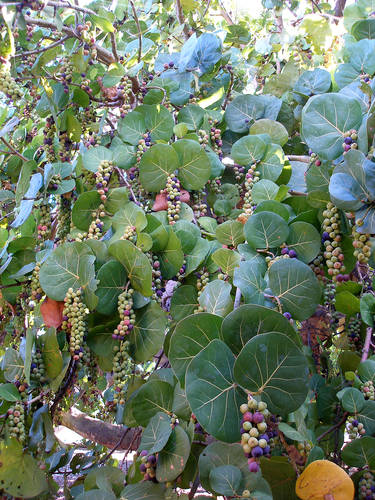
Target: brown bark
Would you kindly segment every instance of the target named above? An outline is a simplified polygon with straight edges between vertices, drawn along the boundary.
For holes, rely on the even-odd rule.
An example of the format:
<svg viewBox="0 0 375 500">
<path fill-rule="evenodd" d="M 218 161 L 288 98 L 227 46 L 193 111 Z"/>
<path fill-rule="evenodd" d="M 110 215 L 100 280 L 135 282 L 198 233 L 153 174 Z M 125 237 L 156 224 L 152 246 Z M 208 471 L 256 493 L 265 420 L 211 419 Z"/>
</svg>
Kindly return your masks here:
<svg viewBox="0 0 375 500">
<path fill-rule="evenodd" d="M 335 6 L 335 16 L 340 17 L 344 16 L 343 15 L 344 7 L 345 9 L 346 0 L 337 0 Z"/>
<path fill-rule="evenodd" d="M 71 408 L 69 412 L 62 413 L 61 418 L 61 424 L 79 434 L 84 438 L 105 446 L 110 449 L 118 445 L 117 450 L 126 450 L 133 451 L 137 449 L 139 445 L 141 434 L 134 440 L 135 435 L 139 430 L 139 428 L 132 428 L 124 435 L 125 426 L 111 424 L 89 416 L 75 408 Z M 121 439 L 121 445 L 118 444 Z"/>
</svg>

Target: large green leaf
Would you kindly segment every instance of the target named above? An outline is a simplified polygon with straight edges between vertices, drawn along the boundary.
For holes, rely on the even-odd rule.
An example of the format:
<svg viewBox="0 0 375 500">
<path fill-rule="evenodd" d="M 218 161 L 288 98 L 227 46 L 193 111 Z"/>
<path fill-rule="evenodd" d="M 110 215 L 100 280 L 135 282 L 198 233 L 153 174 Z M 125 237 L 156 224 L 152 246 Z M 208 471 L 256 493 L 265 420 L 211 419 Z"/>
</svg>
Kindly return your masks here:
<svg viewBox="0 0 375 500">
<path fill-rule="evenodd" d="M 128 484 L 124 489 L 120 495 L 128 500 L 159 500 L 163 498 L 165 490 L 164 485 L 160 484 L 156 484 L 152 482 L 148 481 L 143 481 L 138 483 L 132 484 Z"/>
<path fill-rule="evenodd" d="M 230 131 L 242 133 L 247 132 L 252 123 L 263 116 L 264 110 L 264 102 L 259 96 L 251 95 L 240 95 L 233 100 L 228 106 L 225 113 L 225 119 Z"/>
<path fill-rule="evenodd" d="M 98 146 L 89 149 L 83 153 L 82 158 L 83 167 L 88 170 L 92 172 L 96 173 L 101 162 L 105 160 L 107 161 L 111 161 L 113 157 L 113 153 L 108 149 L 102 146 Z"/>
<path fill-rule="evenodd" d="M 131 402 L 134 417 L 138 424 L 144 427 L 146 427 L 152 417 L 161 411 L 167 413 L 171 411 L 173 399 L 173 387 L 167 382 L 159 380 L 150 380 L 138 390 Z"/>
<path fill-rule="evenodd" d="M 287 335 L 279 333 L 263 333 L 250 339 L 239 354 L 234 367 L 235 380 L 245 389 L 254 394 L 260 394 L 262 398 L 268 405 L 269 410 L 273 413 L 279 413 L 284 414 L 289 413 L 299 408 L 305 400 L 308 389 L 307 377 L 308 373 L 307 361 L 301 350 Z"/>
<path fill-rule="evenodd" d="M 241 470 L 237 467 L 232 465 L 222 465 L 211 470 L 209 478 L 212 488 L 217 492 L 223 495 L 232 496 L 238 496 L 242 493 L 243 489 L 243 478 Z"/>
<path fill-rule="evenodd" d="M 244 227 L 244 233 L 248 243 L 254 248 L 266 249 L 271 248 L 278 247 L 285 242 L 289 234 L 289 228 L 287 222 L 280 216 L 273 212 L 263 211 L 254 214 L 248 219 Z"/>
<path fill-rule="evenodd" d="M 171 297 L 170 313 L 174 321 L 179 321 L 188 316 L 191 315 L 198 306 L 198 300 L 196 287 L 189 285 L 184 285 L 177 288 L 173 294 L 172 299 Z"/>
<path fill-rule="evenodd" d="M 145 121 L 143 115 L 137 111 L 133 111 L 128 114 L 118 122 L 118 133 L 120 137 L 123 141 L 132 145 L 137 145 L 140 139 L 142 139 L 146 129 Z"/>
<path fill-rule="evenodd" d="M 177 325 L 172 335 L 168 357 L 174 372 L 183 387 L 185 386 L 185 376 L 186 370 L 191 360 L 213 340 L 220 338 L 220 332 L 222 321 L 222 317 L 207 313 L 199 313 L 187 317 L 181 320 Z"/>
<path fill-rule="evenodd" d="M 251 126 L 250 131 L 250 135 L 263 134 L 267 134 L 270 136 L 272 143 L 278 144 L 282 146 L 287 142 L 288 138 L 288 132 L 284 126 L 284 125 L 277 121 L 265 118 L 258 120 Z"/>
<path fill-rule="evenodd" d="M 23 446 L 16 439 L 11 439 L 7 444 L 3 441 L 0 451 L 0 481 L 3 489 L 10 495 L 15 497 L 30 498 L 40 496 L 48 487 L 44 472 L 39 468 L 38 463 L 30 454 L 23 452 Z"/>
<path fill-rule="evenodd" d="M 360 439 L 356 439 L 349 443 L 343 448 L 342 453 L 342 459 L 348 466 L 361 468 L 367 466 L 372 470 L 375 466 L 375 437 L 365 436 Z"/>
<path fill-rule="evenodd" d="M 182 139 L 173 143 L 173 147 L 178 156 L 178 174 L 182 185 L 185 189 L 192 190 L 202 189 L 210 177 L 211 171 L 211 167 L 209 159 L 203 148 L 196 141 L 187 139 Z"/>
<path fill-rule="evenodd" d="M 233 305 L 233 301 L 231 295 L 231 290 L 232 286 L 228 283 L 217 279 L 207 284 L 204 288 L 199 298 L 199 304 L 204 310 L 206 312 L 219 315 L 220 316 L 224 316 L 232 309 Z"/>
<path fill-rule="evenodd" d="M 233 379 L 233 368 L 235 359 L 233 354 L 227 346 L 221 340 L 215 339 L 198 354 L 194 358 L 188 366 L 186 374 L 186 395 L 192 410 L 199 422 L 206 431 L 217 439 L 227 442 L 234 442 L 239 440 L 239 428 L 241 416 L 239 407 L 244 398 L 244 394 L 237 387 Z"/>
<path fill-rule="evenodd" d="M 302 114 L 302 135 L 309 147 L 323 159 L 333 160 L 339 157 L 342 153 L 343 134 L 352 129 L 358 130 L 362 120 L 362 114 L 361 107 L 358 101 L 341 94 L 332 93 L 328 94 L 317 95 L 311 98 L 303 109 Z"/>
<path fill-rule="evenodd" d="M 245 304 L 233 311 L 223 319 L 221 334 L 225 342 L 235 355 L 238 355 L 247 342 L 256 335 L 270 332 L 281 333 L 286 335 L 298 345 L 300 345 L 300 339 L 299 335 L 294 329 L 289 322 L 283 315 L 276 311 L 260 305 Z"/>
<path fill-rule="evenodd" d="M 188 436 L 182 426 L 178 425 L 173 429 L 171 434 L 167 443 L 158 456 L 156 471 L 156 477 L 159 482 L 173 481 L 181 474 L 185 467 L 190 454 L 190 441 Z"/>
<path fill-rule="evenodd" d="M 216 237 L 219 242 L 226 245 L 231 246 L 237 247 L 237 245 L 245 241 L 243 225 L 241 222 L 234 220 L 230 220 L 222 223 L 217 226 L 216 231 Z"/>
<path fill-rule="evenodd" d="M 2 358 L 0 367 L 4 374 L 5 380 L 12 382 L 21 378 L 24 372 L 24 364 L 22 359 L 18 351 L 10 347 L 6 348 L 4 356 Z"/>
<path fill-rule="evenodd" d="M 133 288 L 141 293 L 145 296 L 152 296 L 152 291 L 151 285 L 152 283 L 152 269 L 149 260 L 143 252 L 137 248 L 134 244 L 127 240 L 119 240 L 110 245 L 108 251 L 114 257 L 125 267 L 127 274 Z"/>
<path fill-rule="evenodd" d="M 260 255 L 259 258 L 241 262 L 239 266 L 234 270 L 233 285 L 239 288 L 246 303 L 263 304 L 265 299 L 263 293 L 267 284 L 264 278 L 266 270 L 266 264 Z"/>
<path fill-rule="evenodd" d="M 149 360 L 153 355 L 159 351 L 163 344 L 167 319 L 166 314 L 156 302 L 152 302 L 136 312 L 136 322 L 132 331 L 129 337 L 130 344 L 129 351 L 134 360 L 138 362 L 144 362 Z"/>
<path fill-rule="evenodd" d="M 179 161 L 177 154 L 172 146 L 165 144 L 155 144 L 143 154 L 141 161 L 139 164 L 140 181 L 143 187 L 148 191 L 157 192 L 165 188 L 167 179 L 178 167 Z"/>
<path fill-rule="evenodd" d="M 321 237 L 318 231 L 312 224 L 305 222 L 293 222 L 289 228 L 289 235 L 286 241 L 288 248 L 296 251 L 298 259 L 302 260 L 306 264 L 314 260 L 320 251 L 321 243 Z"/>
<path fill-rule="evenodd" d="M 231 154 L 234 161 L 241 165 L 247 165 L 255 163 L 260 161 L 265 155 L 268 145 L 270 141 L 269 137 L 264 135 L 250 135 L 241 138 L 233 145 Z"/>
<path fill-rule="evenodd" d="M 61 371 L 63 367 L 63 360 L 62 356 L 57 339 L 56 334 L 55 328 L 49 328 L 43 337 L 44 344 L 43 347 L 43 359 L 47 374 L 50 379 L 56 378 Z"/>
<path fill-rule="evenodd" d="M 236 252 L 232 250 L 223 248 L 217 250 L 212 254 L 211 258 L 218 266 L 222 271 L 225 275 L 226 274 L 232 277 L 235 270 L 239 265 L 241 260 L 241 256 Z"/>
<path fill-rule="evenodd" d="M 321 292 L 319 283 L 314 273 L 309 266 L 296 259 L 282 259 L 272 264 L 269 270 L 269 283 L 273 294 L 282 304 L 284 311 L 290 312 L 295 319 L 303 320 L 309 317 L 314 313 L 317 306 L 319 304 Z"/>
<path fill-rule="evenodd" d="M 199 473 L 202 486 L 209 491 L 215 491 L 210 482 L 210 474 L 213 469 L 225 465 L 231 465 L 237 467 L 241 470 L 245 483 L 243 487 L 252 491 L 259 480 L 261 473 L 253 473 L 249 474 L 247 460 L 243 452 L 242 446 L 239 443 L 231 444 L 215 441 L 207 446 L 204 451 L 199 455 Z"/>
<path fill-rule="evenodd" d="M 262 474 L 269 484 L 272 490 L 273 496 L 279 500 L 298 500 L 295 491 L 295 485 L 297 477 L 295 470 L 289 461 L 287 457 L 275 456 L 270 459 L 263 457 L 261 459 L 261 466 Z"/>
<path fill-rule="evenodd" d="M 114 314 L 117 308 L 117 298 L 123 291 L 126 284 L 127 276 L 124 266 L 117 261 L 113 260 L 108 262 L 107 262 L 100 268 L 97 276 L 99 281 L 98 287 L 96 293 L 99 299 L 96 309 L 99 313 L 107 315 Z"/>
<path fill-rule="evenodd" d="M 48 297 L 58 301 L 63 301 L 69 288 L 76 290 L 81 287 L 84 288 L 93 288 L 91 281 L 95 276 L 94 265 L 95 257 L 92 253 L 90 247 L 84 243 L 80 242 L 72 242 L 70 243 L 65 243 L 57 247 L 41 266 L 40 273 L 40 283 L 42 288 Z"/>
<path fill-rule="evenodd" d="M 184 259 L 184 255 L 181 247 L 181 243 L 174 231 L 168 228 L 169 235 L 167 244 L 163 250 L 160 254 L 160 270 L 162 275 L 164 279 L 169 279 L 175 276 L 182 266 Z"/>
<path fill-rule="evenodd" d="M 139 451 L 147 450 L 149 454 L 157 453 L 163 449 L 167 442 L 172 432 L 171 421 L 170 417 L 166 413 L 158 412 L 152 417 L 147 426 L 144 430 L 142 434 L 142 438 L 139 447 Z"/>
</svg>

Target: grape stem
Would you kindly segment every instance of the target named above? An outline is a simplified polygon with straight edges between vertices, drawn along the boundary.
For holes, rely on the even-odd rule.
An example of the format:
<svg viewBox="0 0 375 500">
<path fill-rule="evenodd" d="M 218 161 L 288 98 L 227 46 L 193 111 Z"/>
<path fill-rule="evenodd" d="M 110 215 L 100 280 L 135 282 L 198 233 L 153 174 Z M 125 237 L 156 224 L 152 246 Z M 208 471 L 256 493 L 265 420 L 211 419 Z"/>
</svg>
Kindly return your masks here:
<svg viewBox="0 0 375 500">
<path fill-rule="evenodd" d="M 368 327 L 366 331 L 366 334 L 364 346 L 362 353 L 361 362 L 365 361 L 368 357 L 372 335 L 373 332 L 372 327 Z"/>
<path fill-rule="evenodd" d="M 344 413 L 341 419 L 337 423 L 332 426 L 319 436 L 316 438 L 317 442 L 321 441 L 321 440 L 333 431 L 339 428 L 346 420 L 349 414 L 349 412 L 344 412 Z"/>
</svg>

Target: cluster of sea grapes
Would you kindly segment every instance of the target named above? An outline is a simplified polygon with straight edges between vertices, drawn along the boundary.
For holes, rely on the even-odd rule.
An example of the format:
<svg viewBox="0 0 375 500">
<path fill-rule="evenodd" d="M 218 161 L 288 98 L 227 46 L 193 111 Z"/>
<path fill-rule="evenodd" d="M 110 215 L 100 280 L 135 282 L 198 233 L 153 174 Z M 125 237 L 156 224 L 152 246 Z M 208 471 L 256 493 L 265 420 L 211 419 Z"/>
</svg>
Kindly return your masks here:
<svg viewBox="0 0 375 500">
<path fill-rule="evenodd" d="M 119 404 L 124 406 L 125 402 L 125 389 L 128 381 L 131 376 L 132 372 L 132 362 L 128 352 L 129 342 L 127 341 L 121 341 L 119 345 L 114 346 L 113 351 L 114 351 L 113 368 L 113 375 L 114 391 L 113 402 L 115 406 Z"/>
<path fill-rule="evenodd" d="M 127 225 L 124 231 L 124 234 L 119 238 L 122 240 L 128 240 L 135 244 L 137 239 L 136 228 L 136 226 L 131 225 Z"/>
<path fill-rule="evenodd" d="M 336 287 L 335 283 L 331 282 L 327 282 L 323 292 L 324 302 L 324 306 L 329 309 L 331 309 L 335 307 L 336 299 Z"/>
<path fill-rule="evenodd" d="M 340 232 L 340 217 L 339 210 L 335 207 L 333 203 L 329 202 L 328 201 L 326 210 L 323 211 L 323 231 L 322 238 L 325 249 L 323 254 L 328 268 L 328 274 L 335 280 L 341 281 L 342 274 L 345 270 L 345 267 L 343 263 L 344 259 L 344 255 L 340 243 L 342 238 Z"/>
<path fill-rule="evenodd" d="M 181 207 L 181 187 L 178 178 L 174 175 L 167 177 L 166 189 L 167 201 L 168 206 L 167 215 L 169 224 L 173 225 L 179 218 Z"/>
<path fill-rule="evenodd" d="M 87 237 L 89 239 L 100 239 L 103 233 L 104 224 L 101 219 L 101 218 L 105 216 L 105 213 L 104 208 L 105 210 L 104 204 L 101 204 L 98 209 L 97 211 L 93 211 L 91 215 L 93 219 L 90 225 L 88 230 Z"/>
<path fill-rule="evenodd" d="M 216 194 L 219 194 L 221 191 L 221 179 L 218 177 L 209 180 L 208 183 L 212 192 Z"/>
<path fill-rule="evenodd" d="M 39 222 L 37 228 L 37 239 L 42 240 L 48 239 L 51 231 L 51 220 L 50 207 L 48 202 L 43 202 L 39 208 Z"/>
<path fill-rule="evenodd" d="M 48 187 L 51 191 L 56 191 L 60 185 L 62 181 L 61 174 L 54 174 L 50 179 Z"/>
<path fill-rule="evenodd" d="M 73 143 L 68 134 L 66 131 L 60 131 L 59 134 L 59 152 L 58 150 L 59 160 L 62 162 L 70 162 L 71 156 L 71 151 L 73 147 Z"/>
<path fill-rule="evenodd" d="M 68 57 L 63 57 L 61 60 L 61 65 L 59 74 L 57 75 L 60 79 L 65 93 L 69 93 L 69 86 L 68 86 L 72 81 L 74 69 L 74 66 L 71 61 Z"/>
<path fill-rule="evenodd" d="M 314 271 L 315 274 L 318 279 L 323 280 L 325 276 L 323 264 L 324 260 L 323 256 L 320 252 L 317 256 L 310 264 L 310 268 Z"/>
<path fill-rule="evenodd" d="M 357 439 L 364 435 L 366 432 L 363 424 L 358 421 L 354 416 L 350 416 L 347 420 L 346 425 L 346 432 L 347 432 L 350 439 L 351 440 Z"/>
<path fill-rule="evenodd" d="M 107 198 L 106 194 L 108 191 L 108 186 L 113 170 L 113 163 L 107 160 L 103 160 L 99 165 L 98 170 L 95 175 L 96 183 L 96 187 L 97 191 L 100 196 L 102 201 L 105 202 Z"/>
<path fill-rule="evenodd" d="M 235 179 L 238 182 L 240 182 L 245 172 L 245 167 L 243 166 L 237 165 L 239 164 L 234 163 L 233 168 Z"/>
<path fill-rule="evenodd" d="M 119 340 L 124 339 L 126 335 L 128 335 L 134 327 L 135 321 L 135 313 L 133 307 L 133 295 L 134 291 L 131 287 L 123 292 L 118 296 L 118 311 L 120 319 L 120 322 L 117 327 L 112 334 L 112 338 Z"/>
<path fill-rule="evenodd" d="M 221 150 L 223 143 L 221 137 L 221 130 L 215 127 L 218 123 L 217 120 L 211 121 L 213 120 L 209 120 L 210 124 L 212 125 L 210 131 L 211 144 L 212 144 L 214 152 L 218 155 L 220 160 L 222 160 L 223 156 L 222 149 Z"/>
<path fill-rule="evenodd" d="M 353 129 L 349 131 L 344 133 L 344 141 L 342 145 L 344 152 L 344 154 L 351 149 L 357 149 L 359 145 L 355 142 L 358 138 L 357 131 Z"/>
<path fill-rule="evenodd" d="M 369 471 L 365 471 L 363 475 L 359 481 L 358 486 L 358 496 L 359 500 L 375 500 L 375 479 L 373 473 Z"/>
<path fill-rule="evenodd" d="M 301 456 L 306 457 L 307 457 L 311 450 L 311 444 L 307 442 L 301 443 L 302 442 L 298 443 L 297 448 Z"/>
<path fill-rule="evenodd" d="M 201 144 L 204 149 L 207 144 L 208 144 L 210 137 L 206 130 L 202 129 L 201 129 L 199 130 L 198 131 L 199 143 Z"/>
<path fill-rule="evenodd" d="M 36 351 L 32 353 L 31 359 L 31 363 L 30 376 L 31 380 L 41 384 L 47 382 L 45 366 L 42 355 L 40 349 L 36 349 Z"/>
<path fill-rule="evenodd" d="M 244 191 L 244 200 L 243 209 L 246 215 L 252 215 L 254 205 L 252 197 L 252 191 L 254 184 L 260 180 L 260 172 L 256 170 L 256 163 L 250 166 L 248 171 L 245 176 Z"/>
<path fill-rule="evenodd" d="M 356 258 L 359 262 L 366 265 L 371 255 L 371 249 L 370 234 L 362 234 L 357 231 L 355 226 L 353 226 L 352 234 L 353 236 L 353 246 L 355 249 L 353 253 Z"/>
<path fill-rule="evenodd" d="M 146 481 L 150 481 L 157 482 L 156 477 L 156 466 L 157 460 L 155 455 L 149 455 L 147 451 L 143 450 L 140 454 L 140 460 L 141 462 L 140 467 L 140 471 L 144 477 L 142 478 Z"/>
<path fill-rule="evenodd" d="M 53 163 L 55 160 L 54 139 L 56 131 L 56 127 L 53 116 L 47 117 L 43 131 L 44 136 L 43 145 L 43 150 L 45 153 L 47 163 L 48 162 Z"/>
<path fill-rule="evenodd" d="M 84 55 L 87 56 L 91 53 L 91 57 L 94 59 L 96 58 L 97 54 L 96 48 L 94 47 L 95 43 L 95 28 L 91 29 L 93 24 L 89 21 L 86 21 L 84 25 L 80 24 L 77 27 L 77 31 L 79 32 L 84 43 Z"/>
<path fill-rule="evenodd" d="M 268 268 L 269 268 L 276 262 L 283 259 L 287 259 L 291 258 L 289 254 L 286 252 L 282 254 L 277 256 L 273 256 L 273 257 L 268 255 L 265 257 L 265 261 L 267 264 Z"/>
<path fill-rule="evenodd" d="M 151 253 L 149 257 L 151 261 L 152 271 L 152 278 L 153 298 L 156 300 L 160 300 L 165 290 L 162 285 L 162 277 L 160 269 L 160 262 L 157 257 L 156 255 L 151 255 Z"/>
<path fill-rule="evenodd" d="M 71 216 L 71 199 L 66 197 L 62 195 L 57 198 L 57 228 L 56 235 L 58 240 L 62 242 L 68 234 L 70 230 Z"/>
<path fill-rule="evenodd" d="M 266 420 L 269 416 L 269 412 L 266 403 L 261 401 L 260 402 L 256 401 L 253 397 L 249 396 L 248 403 L 245 403 L 240 406 L 240 410 L 243 415 L 241 422 L 241 443 L 244 453 L 248 458 L 249 472 L 258 472 L 259 468 L 257 461 L 261 456 L 269 456 L 271 450 L 269 444 L 270 439 L 273 435 L 273 430 L 271 437 L 267 432 L 267 425 Z"/>
<path fill-rule="evenodd" d="M 130 78 L 126 75 L 124 76 L 123 76 L 118 87 L 119 92 L 120 96 L 123 100 L 124 101 L 120 108 L 120 115 L 123 119 L 126 115 L 131 109 L 130 99 L 132 92 L 132 82 Z"/>
<path fill-rule="evenodd" d="M 88 309 L 83 302 L 82 291 L 80 288 L 76 292 L 70 287 L 64 299 L 63 319 L 62 328 L 70 333 L 69 350 L 75 361 L 79 361 L 84 355 L 83 343 L 84 343 L 87 327 L 86 322 L 86 318 L 89 313 Z"/>
<path fill-rule="evenodd" d="M 361 340 L 360 336 L 361 324 L 361 320 L 353 317 L 349 321 L 347 326 L 348 338 L 350 344 L 356 351 L 358 348 Z"/>
<path fill-rule="evenodd" d="M 8 64 L 0 63 L 0 91 L 4 93 L 8 98 L 15 102 L 22 98 L 23 96 L 22 92 L 20 88 L 13 78 L 10 73 L 10 67 Z"/>
<path fill-rule="evenodd" d="M 207 215 L 207 206 L 205 202 L 204 204 L 204 198 L 205 194 L 204 190 L 200 190 L 202 191 L 196 191 L 192 193 L 193 202 L 193 206 L 192 207 L 196 218 L 202 217 Z"/>
<path fill-rule="evenodd" d="M 143 138 L 139 140 L 137 149 L 136 154 L 136 162 L 140 162 L 144 153 L 152 146 L 151 134 L 148 132 L 143 135 Z"/>
<path fill-rule="evenodd" d="M 361 387 L 361 390 L 364 395 L 365 399 L 371 400 L 374 401 L 375 399 L 375 390 L 374 383 L 372 380 L 368 380 L 370 381 L 366 381 Z"/>
<path fill-rule="evenodd" d="M 26 438 L 25 425 L 25 412 L 24 405 L 20 402 L 15 404 L 8 409 L 7 416 L 7 425 L 9 436 L 18 439 L 22 443 L 24 443 Z"/>
<path fill-rule="evenodd" d="M 31 299 L 34 301 L 39 301 L 42 299 L 43 295 L 43 291 L 40 285 L 39 277 L 40 267 L 41 263 L 37 262 L 34 269 L 32 273 L 30 284 L 31 288 Z"/>
</svg>

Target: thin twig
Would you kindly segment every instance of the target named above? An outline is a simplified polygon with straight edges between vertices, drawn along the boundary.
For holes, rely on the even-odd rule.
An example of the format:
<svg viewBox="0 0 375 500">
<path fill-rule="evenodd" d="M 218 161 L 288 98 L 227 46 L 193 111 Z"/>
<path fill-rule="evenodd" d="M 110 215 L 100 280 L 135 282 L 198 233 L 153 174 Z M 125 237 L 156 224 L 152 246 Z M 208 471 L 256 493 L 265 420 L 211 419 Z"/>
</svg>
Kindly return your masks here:
<svg viewBox="0 0 375 500">
<path fill-rule="evenodd" d="M 12 287 L 21 286 L 24 284 L 28 283 L 28 281 L 22 281 L 24 282 L 20 282 L 4 285 L 0 285 L 0 289 L 4 289 Z"/>
<path fill-rule="evenodd" d="M 110 34 L 112 50 L 113 55 L 116 62 L 120 59 L 119 58 L 117 51 L 116 37 L 114 32 L 111 32 Z"/>
<path fill-rule="evenodd" d="M 320 441 L 329 434 L 333 431 L 339 428 L 346 420 L 349 414 L 348 412 L 345 412 L 339 422 L 338 422 L 332 426 L 327 430 L 319 436 L 318 436 L 316 440 L 319 442 Z"/>
<path fill-rule="evenodd" d="M 365 341 L 362 353 L 361 362 L 365 361 L 368 357 L 370 349 L 370 345 L 373 331 L 372 328 L 373 327 L 368 327 L 366 331 L 366 334 Z"/>
<path fill-rule="evenodd" d="M 138 34 L 139 45 L 138 54 L 138 64 L 141 60 L 142 54 L 142 32 L 139 21 L 138 17 L 134 4 L 133 0 L 129 0 L 132 8 L 134 20 L 135 20 L 137 26 Z"/>
<path fill-rule="evenodd" d="M 39 54 L 47 51 L 61 44 L 65 43 L 65 41 L 72 37 L 71 35 L 67 35 L 57 41 L 56 41 L 45 47 L 44 47 L 30 51 L 23 52 L 21 53 L 17 53 L 12 57 L 16 58 L 25 57 L 27 56 Z"/>
<path fill-rule="evenodd" d="M 127 434 L 131 429 L 129 427 L 125 429 L 120 439 L 119 440 L 108 453 L 107 453 L 103 459 L 101 459 L 98 465 L 101 465 L 107 461 L 110 457 L 120 446 Z"/>
<path fill-rule="evenodd" d="M 230 99 L 230 97 L 234 82 L 234 74 L 232 70 L 228 70 L 230 74 L 230 80 L 227 92 L 222 106 L 222 109 L 225 110 Z"/>
<path fill-rule="evenodd" d="M 29 161 L 28 159 L 21 154 L 12 146 L 9 143 L 4 137 L 0 137 L 1 141 L 9 148 L 11 152 L 20 158 L 24 161 L 26 162 Z"/>
<path fill-rule="evenodd" d="M 67 1 L 60 1 L 62 2 L 54 1 L 50 1 L 52 0 L 48 1 L 46 5 L 55 7 L 60 8 L 66 8 L 74 10 L 85 13 L 91 15 L 96 15 L 96 14 L 93 10 L 75 5 L 74 5 Z"/>
<path fill-rule="evenodd" d="M 207 13 L 210 6 L 211 0 L 208 0 L 207 3 L 207 5 L 204 12 L 202 17 L 204 18 Z"/>
<path fill-rule="evenodd" d="M 128 182 L 123 173 L 119 167 L 116 167 L 116 170 L 124 183 L 129 190 L 133 198 L 133 200 L 136 204 L 137 203 L 137 199 L 134 193 L 130 183 Z"/>
<path fill-rule="evenodd" d="M 186 41 L 189 37 L 189 32 L 188 28 L 185 24 L 185 21 L 182 6 L 180 0 L 175 0 L 175 6 L 176 16 L 178 21 L 180 25 L 183 25 L 183 35 Z"/>
<path fill-rule="evenodd" d="M 139 428 L 134 434 L 132 441 L 130 443 L 128 448 L 125 452 L 123 459 L 121 463 L 121 469 L 122 467 L 124 462 L 128 454 L 132 449 L 132 447 L 134 443 L 138 437 L 141 431 Z"/>
<path fill-rule="evenodd" d="M 198 476 L 196 476 L 190 491 L 188 495 L 189 500 L 193 499 L 197 490 L 199 486 L 200 482 L 199 474 L 196 475 Z"/>
</svg>

